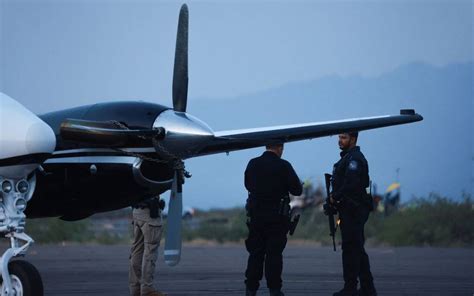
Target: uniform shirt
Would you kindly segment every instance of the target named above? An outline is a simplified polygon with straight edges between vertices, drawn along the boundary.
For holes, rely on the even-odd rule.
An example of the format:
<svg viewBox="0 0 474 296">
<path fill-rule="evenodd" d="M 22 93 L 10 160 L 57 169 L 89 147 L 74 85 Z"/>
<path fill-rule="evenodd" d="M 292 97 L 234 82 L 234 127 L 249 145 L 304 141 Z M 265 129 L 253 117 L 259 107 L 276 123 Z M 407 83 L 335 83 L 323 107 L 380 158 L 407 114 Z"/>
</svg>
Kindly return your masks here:
<svg viewBox="0 0 474 296">
<path fill-rule="evenodd" d="M 365 188 L 369 186 L 369 173 L 367 161 L 361 151 L 359 146 L 356 146 L 346 151 L 340 152 L 341 158 L 335 165 L 334 163 L 332 184 L 333 188 L 333 199 L 340 201 L 344 200 L 345 196 L 357 202 L 361 201 L 362 196 L 366 192 Z"/>
<path fill-rule="evenodd" d="M 245 186 L 252 198 L 268 200 L 273 200 L 278 203 L 282 197 L 286 196 L 290 193 L 297 196 L 302 194 L 302 186 L 299 179 L 290 163 L 287 161 L 280 158 L 274 152 L 266 151 L 259 157 L 250 160 L 245 171 Z"/>
</svg>

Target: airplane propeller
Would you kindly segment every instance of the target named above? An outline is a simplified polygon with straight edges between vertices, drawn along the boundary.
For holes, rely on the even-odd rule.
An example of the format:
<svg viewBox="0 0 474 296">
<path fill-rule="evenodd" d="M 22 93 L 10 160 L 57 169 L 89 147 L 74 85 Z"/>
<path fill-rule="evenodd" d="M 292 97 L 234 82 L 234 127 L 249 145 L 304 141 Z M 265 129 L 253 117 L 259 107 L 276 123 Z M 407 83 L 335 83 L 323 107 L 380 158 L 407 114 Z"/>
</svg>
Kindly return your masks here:
<svg viewBox="0 0 474 296">
<path fill-rule="evenodd" d="M 175 160 L 175 170 L 170 197 L 167 222 L 167 229 L 164 253 L 164 258 L 167 265 L 174 266 L 179 263 L 181 254 L 182 239 L 181 235 L 182 221 L 183 197 L 182 186 L 184 182 L 184 177 L 191 177 L 184 169 L 184 163 L 180 160 Z M 189 16 L 187 4 L 183 4 L 180 11 L 177 32 L 173 80 L 173 109 L 177 112 L 185 112 L 187 104 L 188 82 L 188 38 Z"/>
<path fill-rule="evenodd" d="M 180 11 L 177 34 L 174 65 L 172 97 L 173 97 L 173 109 L 178 112 L 185 112 L 187 104 L 188 82 L 188 38 L 189 16 L 187 4 L 183 4 Z"/>
<path fill-rule="evenodd" d="M 174 126 L 181 124 L 191 131 L 191 138 L 195 138 L 194 132 L 200 136 L 213 136 L 209 128 L 201 123 L 193 121 L 192 116 L 186 114 L 188 87 L 188 42 L 189 14 L 187 5 L 183 4 L 180 11 L 177 32 L 172 90 L 173 106 L 173 113 L 163 112 L 159 119 L 171 125 L 171 131 L 157 125 L 151 129 L 130 129 L 122 123 L 115 121 L 98 121 L 75 119 L 67 119 L 62 122 L 60 129 L 62 139 L 70 141 L 91 143 L 98 147 L 114 148 L 126 147 L 132 144 L 148 143 L 152 141 L 158 150 L 164 147 L 160 142 L 171 135 L 170 141 L 173 142 Z M 181 253 L 181 224 L 183 203 L 182 188 L 185 177 L 190 177 L 189 173 L 184 170 L 183 155 L 170 153 L 165 147 L 163 153 L 164 161 L 173 163 L 174 173 L 170 198 L 168 216 L 168 229 L 166 237 L 164 256 L 166 263 L 171 266 L 178 264 Z"/>
<path fill-rule="evenodd" d="M 184 176 L 183 172 L 184 168 L 182 161 L 178 161 L 176 164 L 170 197 L 167 221 L 167 229 L 164 253 L 164 258 L 167 265 L 174 266 L 180 262 L 182 239 L 181 234 L 183 201 L 182 188 L 184 181 Z"/>
</svg>

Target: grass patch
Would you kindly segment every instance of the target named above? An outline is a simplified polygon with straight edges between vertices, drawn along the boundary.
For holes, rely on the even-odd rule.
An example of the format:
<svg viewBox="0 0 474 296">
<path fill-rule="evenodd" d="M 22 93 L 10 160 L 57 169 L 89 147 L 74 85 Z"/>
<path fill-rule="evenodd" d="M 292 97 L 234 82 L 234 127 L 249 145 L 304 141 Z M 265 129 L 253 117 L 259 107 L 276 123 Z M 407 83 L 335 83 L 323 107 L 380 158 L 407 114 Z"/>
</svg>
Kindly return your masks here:
<svg viewBox="0 0 474 296">
<path fill-rule="evenodd" d="M 372 245 L 460 247 L 474 247 L 474 205 L 472 199 L 466 195 L 461 201 L 457 201 L 431 194 L 428 198 L 415 199 L 401 206 L 400 210 L 389 216 L 379 213 L 372 213 L 365 227 L 365 235 Z M 91 218 L 76 222 L 66 222 L 53 217 L 45 219 L 32 219 L 27 221 L 27 233 L 40 243 L 57 243 L 66 241 L 83 243 L 90 242 L 105 244 L 130 243 L 131 235 L 130 228 L 124 227 L 120 232 L 106 231 L 90 231 L 95 227 Z M 223 210 L 197 211 L 192 219 L 183 221 L 183 240 L 188 241 L 204 240 L 215 241 L 219 243 L 243 241 L 246 237 L 248 232 L 246 225 L 246 215 L 243 207 Z M 312 207 L 306 209 L 302 214 L 298 227 L 292 239 L 317 242 L 323 245 L 331 245 L 332 241 L 329 235 L 328 219 L 319 208 Z M 122 219 L 130 219 L 130 211 L 124 211 Z M 340 235 L 337 233 L 337 240 L 340 241 Z"/>
</svg>

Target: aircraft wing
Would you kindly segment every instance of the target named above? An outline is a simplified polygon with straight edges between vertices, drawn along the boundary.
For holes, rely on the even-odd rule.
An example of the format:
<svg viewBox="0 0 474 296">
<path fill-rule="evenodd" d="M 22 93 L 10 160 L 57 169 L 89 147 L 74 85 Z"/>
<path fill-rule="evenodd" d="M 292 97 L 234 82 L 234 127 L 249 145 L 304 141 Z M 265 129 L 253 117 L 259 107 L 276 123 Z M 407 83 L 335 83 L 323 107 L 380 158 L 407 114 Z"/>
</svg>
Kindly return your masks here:
<svg viewBox="0 0 474 296">
<path fill-rule="evenodd" d="M 237 130 L 221 131 L 213 133 L 215 136 L 213 140 L 208 142 L 198 155 L 203 155 L 234 151 L 262 146 L 273 143 L 284 142 L 290 142 L 316 138 L 334 135 L 345 132 L 361 131 L 415 122 L 423 120 L 423 117 L 412 110 L 401 110 L 399 115 L 390 115 L 332 121 L 289 125 Z"/>
</svg>

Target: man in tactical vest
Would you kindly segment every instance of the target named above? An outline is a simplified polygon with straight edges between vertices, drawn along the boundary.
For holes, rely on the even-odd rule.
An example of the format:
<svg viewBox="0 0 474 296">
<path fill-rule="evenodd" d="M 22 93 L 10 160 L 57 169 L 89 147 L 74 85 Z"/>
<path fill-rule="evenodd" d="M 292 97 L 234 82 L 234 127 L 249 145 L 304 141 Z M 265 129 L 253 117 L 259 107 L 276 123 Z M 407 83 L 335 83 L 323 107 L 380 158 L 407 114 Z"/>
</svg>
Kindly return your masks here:
<svg viewBox="0 0 474 296">
<path fill-rule="evenodd" d="M 246 242 L 246 247 L 249 253 L 247 269 L 245 273 L 246 279 L 246 296 L 254 296 L 259 287 L 259 282 L 262 278 L 265 264 L 265 276 L 271 296 L 284 296 L 281 291 L 282 283 L 281 275 L 283 266 L 282 253 L 286 245 L 290 220 L 289 193 L 300 196 L 302 192 L 302 185 L 292 166 L 288 161 L 281 159 L 284 144 L 266 145 L 266 151 L 259 157 L 250 160 L 245 171 L 245 186 L 249 193 L 246 206 L 247 212 L 249 233 Z"/>
<path fill-rule="evenodd" d="M 340 134 L 338 143 L 341 150 L 341 159 L 333 166 L 332 185 L 332 190 L 330 201 L 335 206 L 339 213 L 342 242 L 342 254 L 344 285 L 344 289 L 332 295 L 337 296 L 369 295 L 373 296 L 377 295 L 373 282 L 373 278 L 370 269 L 369 259 L 364 247 L 365 238 L 364 235 L 364 226 L 373 207 L 372 197 L 368 193 L 368 189 L 370 185 L 368 163 L 357 144 L 358 132 Z M 357 290 L 358 278 L 360 279 L 360 291 Z"/>
<path fill-rule="evenodd" d="M 161 211 L 164 207 L 164 201 L 158 196 L 141 202 L 133 206 L 133 232 L 134 238 L 131 249 L 129 276 L 129 287 L 131 296 L 163 296 L 164 294 L 154 289 L 153 281 L 155 269 L 155 265 L 158 255 L 158 249 L 162 233 L 162 222 Z"/>
</svg>

